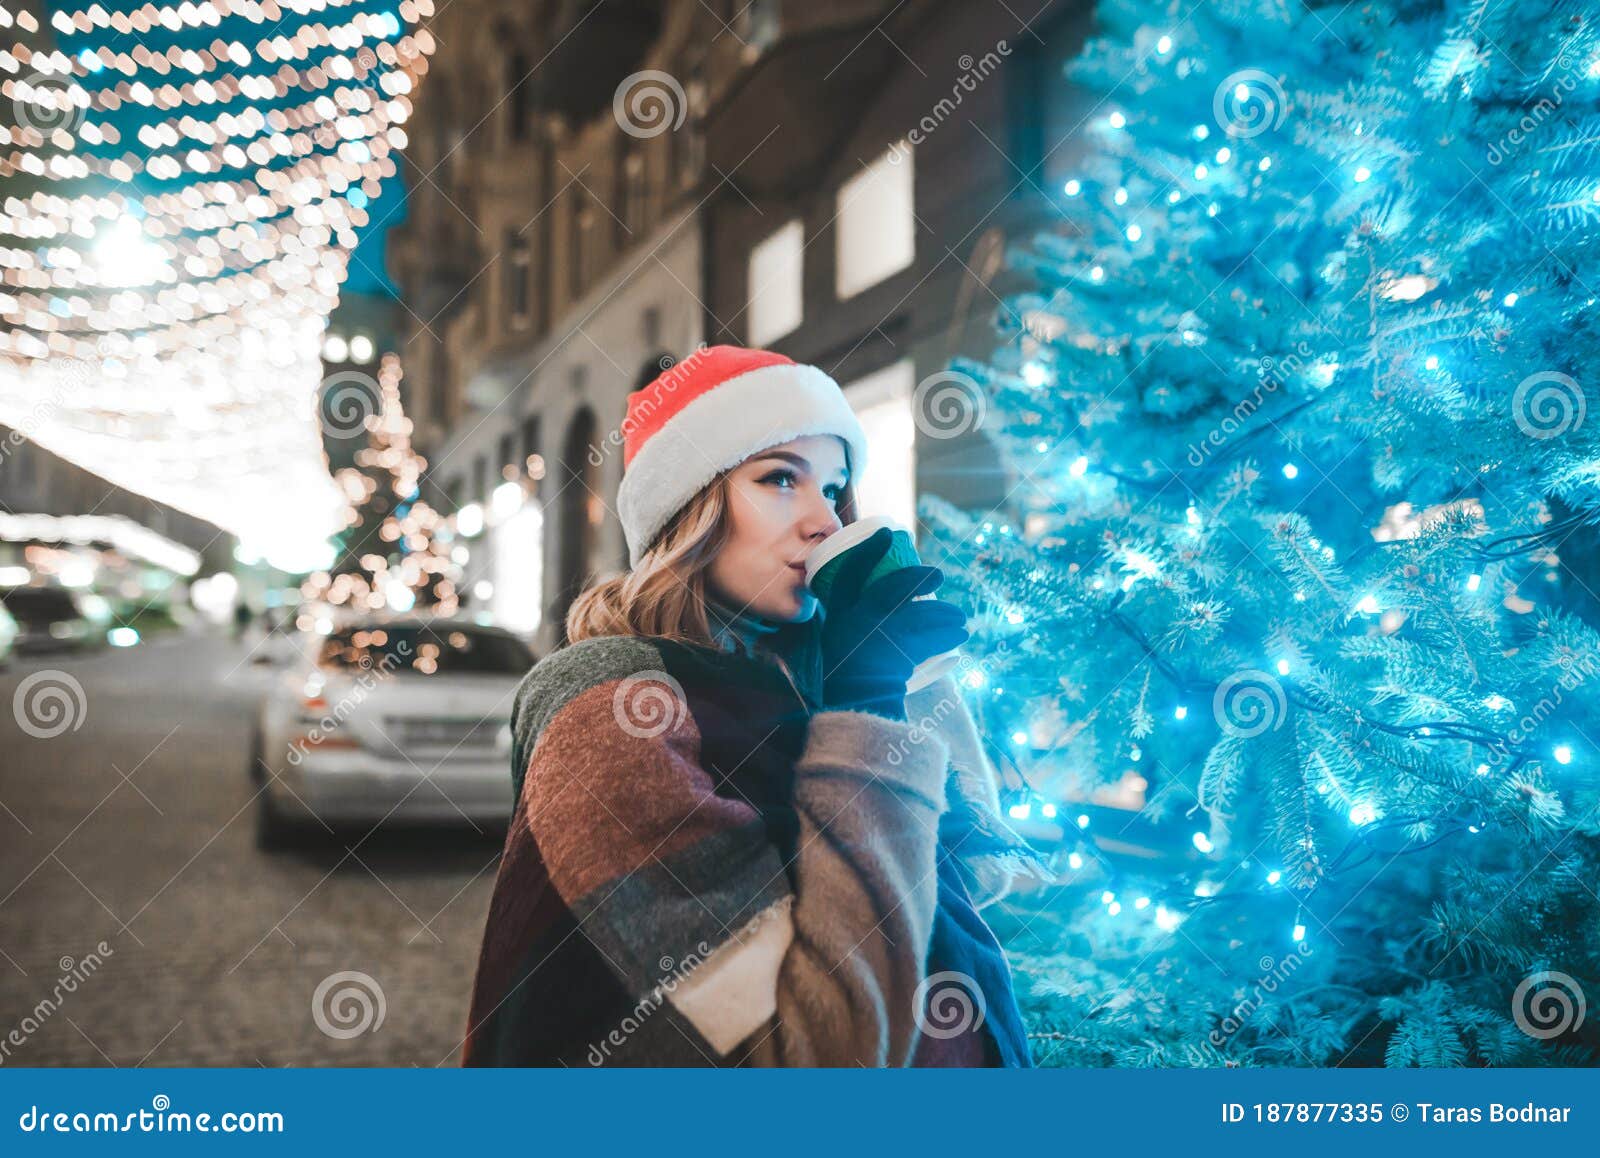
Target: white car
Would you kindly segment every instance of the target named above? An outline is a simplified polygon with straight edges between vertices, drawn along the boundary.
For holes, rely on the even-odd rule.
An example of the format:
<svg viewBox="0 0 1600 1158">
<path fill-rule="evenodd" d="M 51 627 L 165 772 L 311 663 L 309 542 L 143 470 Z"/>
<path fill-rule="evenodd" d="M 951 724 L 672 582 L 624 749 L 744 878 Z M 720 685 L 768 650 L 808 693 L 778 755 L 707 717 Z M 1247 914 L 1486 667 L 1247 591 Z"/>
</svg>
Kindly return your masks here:
<svg viewBox="0 0 1600 1158">
<path fill-rule="evenodd" d="M 302 835 L 340 825 L 400 822 L 506 823 L 512 808 L 510 716 L 515 688 L 536 660 L 526 643 L 508 631 L 454 619 L 400 618 L 346 624 L 328 634 L 305 633 L 295 656 L 281 665 L 263 700 L 253 746 L 250 776 L 261 789 L 257 799 L 257 844 L 264 848 L 282 847 Z"/>
<path fill-rule="evenodd" d="M 20 631 L 15 620 L 6 609 L 4 603 L 0 601 L 0 669 L 8 666 L 12 656 L 14 643 Z"/>
</svg>

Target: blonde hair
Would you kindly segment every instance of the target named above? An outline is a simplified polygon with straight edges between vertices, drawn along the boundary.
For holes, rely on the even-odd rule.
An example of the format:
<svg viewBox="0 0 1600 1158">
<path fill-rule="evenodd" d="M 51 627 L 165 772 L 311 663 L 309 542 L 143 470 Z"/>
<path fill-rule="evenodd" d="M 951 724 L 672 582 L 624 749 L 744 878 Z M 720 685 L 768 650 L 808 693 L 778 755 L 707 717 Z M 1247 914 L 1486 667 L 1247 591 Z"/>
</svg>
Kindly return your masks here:
<svg viewBox="0 0 1600 1158">
<path fill-rule="evenodd" d="M 721 472 L 679 512 L 629 571 L 598 579 L 580 593 L 569 608 L 564 625 L 568 643 L 592 637 L 624 635 L 650 636 L 709 646 L 715 645 L 706 608 L 708 569 L 732 533 L 729 515 L 730 471 Z M 857 519 L 853 479 L 846 481 L 837 508 L 842 523 L 849 524 Z"/>
</svg>

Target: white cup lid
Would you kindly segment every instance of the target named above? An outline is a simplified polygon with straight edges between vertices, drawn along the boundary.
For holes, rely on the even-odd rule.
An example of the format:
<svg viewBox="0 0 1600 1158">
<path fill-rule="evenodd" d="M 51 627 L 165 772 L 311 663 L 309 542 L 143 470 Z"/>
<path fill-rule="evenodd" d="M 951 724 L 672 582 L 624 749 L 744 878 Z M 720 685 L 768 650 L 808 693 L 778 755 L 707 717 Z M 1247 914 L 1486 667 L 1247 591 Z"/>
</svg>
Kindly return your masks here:
<svg viewBox="0 0 1600 1158">
<path fill-rule="evenodd" d="M 864 518 L 845 526 L 819 543 L 807 557 L 805 565 L 806 578 L 808 585 L 820 569 L 845 551 L 869 538 L 880 529 L 902 530 L 898 523 L 886 516 L 878 515 Z"/>
</svg>

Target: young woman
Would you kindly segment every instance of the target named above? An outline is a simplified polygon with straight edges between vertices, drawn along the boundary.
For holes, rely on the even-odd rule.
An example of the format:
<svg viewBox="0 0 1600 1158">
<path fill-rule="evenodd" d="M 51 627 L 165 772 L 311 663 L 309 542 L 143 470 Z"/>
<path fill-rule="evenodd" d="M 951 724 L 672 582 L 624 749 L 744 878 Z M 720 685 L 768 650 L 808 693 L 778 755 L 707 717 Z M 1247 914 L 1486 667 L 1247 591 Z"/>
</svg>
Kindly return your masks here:
<svg viewBox="0 0 1600 1158">
<path fill-rule="evenodd" d="M 518 798 L 490 907 L 463 1054 L 464 1065 L 1030 1066 L 1007 963 L 976 905 L 996 899 L 1030 850 L 999 818 L 995 779 L 950 676 L 908 697 L 913 666 L 966 640 L 963 612 L 927 595 L 943 580 L 936 567 L 904 568 L 864 586 L 865 573 L 888 549 L 887 530 L 850 552 L 821 606 L 802 573 L 807 553 L 855 516 L 852 481 L 866 456 L 865 436 L 837 384 L 820 370 L 759 350 L 718 347 L 700 350 L 629 399 L 619 504 L 632 570 L 589 587 L 570 608 L 567 645 L 536 665 L 515 697 L 513 770 Z"/>
</svg>

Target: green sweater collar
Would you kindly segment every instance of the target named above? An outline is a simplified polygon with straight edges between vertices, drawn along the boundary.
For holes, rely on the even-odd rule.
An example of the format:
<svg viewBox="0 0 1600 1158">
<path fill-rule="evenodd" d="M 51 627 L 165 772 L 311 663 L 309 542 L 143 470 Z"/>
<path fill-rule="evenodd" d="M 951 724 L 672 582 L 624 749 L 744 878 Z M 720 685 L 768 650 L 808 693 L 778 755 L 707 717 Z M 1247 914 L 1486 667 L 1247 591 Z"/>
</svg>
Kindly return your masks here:
<svg viewBox="0 0 1600 1158">
<path fill-rule="evenodd" d="M 820 605 L 808 620 L 792 623 L 775 621 L 732 607 L 708 594 L 706 601 L 708 622 L 717 648 L 726 653 L 770 660 L 778 656 L 786 663 L 798 689 L 813 711 L 820 707 L 822 676 L 820 629 L 823 614 Z"/>
<path fill-rule="evenodd" d="M 713 639 L 720 650 L 732 652 L 741 651 L 752 654 L 762 650 L 769 650 L 779 632 L 781 624 L 733 607 L 711 596 L 706 597 L 706 612 Z"/>
</svg>

